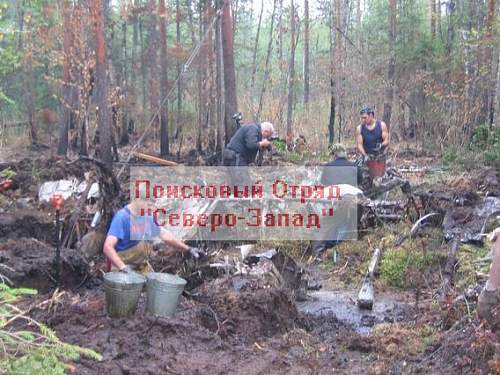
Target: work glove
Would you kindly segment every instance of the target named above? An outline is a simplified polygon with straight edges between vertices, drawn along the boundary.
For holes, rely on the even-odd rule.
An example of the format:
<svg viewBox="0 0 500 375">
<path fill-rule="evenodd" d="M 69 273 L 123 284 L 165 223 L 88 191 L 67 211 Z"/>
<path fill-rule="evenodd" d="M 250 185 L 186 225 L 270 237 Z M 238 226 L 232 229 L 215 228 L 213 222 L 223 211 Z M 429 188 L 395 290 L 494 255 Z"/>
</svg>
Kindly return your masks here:
<svg viewBox="0 0 500 375">
<path fill-rule="evenodd" d="M 194 259 L 198 259 L 203 257 L 206 256 L 206 253 L 201 249 L 194 247 L 190 247 L 188 251 L 189 253 Z"/>
<path fill-rule="evenodd" d="M 130 274 L 134 272 L 132 268 L 130 267 L 132 266 L 126 265 L 125 267 L 120 270 L 120 272 L 127 273 L 125 274 Z"/>
</svg>

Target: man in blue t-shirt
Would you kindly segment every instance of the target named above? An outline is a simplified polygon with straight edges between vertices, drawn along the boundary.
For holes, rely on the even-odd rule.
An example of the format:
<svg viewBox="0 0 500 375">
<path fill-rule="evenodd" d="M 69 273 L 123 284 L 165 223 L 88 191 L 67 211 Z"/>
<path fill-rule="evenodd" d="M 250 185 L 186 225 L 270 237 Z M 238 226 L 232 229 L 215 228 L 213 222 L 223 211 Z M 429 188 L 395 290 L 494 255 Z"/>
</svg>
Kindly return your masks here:
<svg viewBox="0 0 500 375">
<path fill-rule="evenodd" d="M 145 273 L 154 271 L 148 262 L 148 258 L 152 251 L 151 240 L 158 236 L 168 245 L 181 252 L 188 252 L 194 257 L 198 259 L 201 253 L 199 249 L 193 248 L 181 241 L 176 239 L 172 233 L 158 227 L 153 221 L 152 216 L 141 216 L 141 209 L 145 207 L 144 202 L 138 199 L 133 201 L 118 211 L 113 218 L 103 247 L 103 251 L 107 258 L 109 265 L 123 272 L 128 273 L 134 271 Z"/>
</svg>

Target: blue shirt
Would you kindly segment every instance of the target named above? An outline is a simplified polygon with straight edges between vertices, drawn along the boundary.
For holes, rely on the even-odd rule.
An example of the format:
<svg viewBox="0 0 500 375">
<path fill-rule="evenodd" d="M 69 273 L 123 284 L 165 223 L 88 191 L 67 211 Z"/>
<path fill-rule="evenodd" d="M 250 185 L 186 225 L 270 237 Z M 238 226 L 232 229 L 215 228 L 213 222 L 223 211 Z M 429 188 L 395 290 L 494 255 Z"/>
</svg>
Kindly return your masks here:
<svg viewBox="0 0 500 375">
<path fill-rule="evenodd" d="M 119 210 L 114 216 L 108 231 L 108 235 L 114 236 L 118 238 L 118 242 L 115 248 L 118 252 L 127 250 L 138 244 L 142 240 L 150 240 L 159 235 L 161 229 L 156 225 L 154 224 L 152 216 L 147 216 L 133 215 L 127 206 Z"/>
</svg>

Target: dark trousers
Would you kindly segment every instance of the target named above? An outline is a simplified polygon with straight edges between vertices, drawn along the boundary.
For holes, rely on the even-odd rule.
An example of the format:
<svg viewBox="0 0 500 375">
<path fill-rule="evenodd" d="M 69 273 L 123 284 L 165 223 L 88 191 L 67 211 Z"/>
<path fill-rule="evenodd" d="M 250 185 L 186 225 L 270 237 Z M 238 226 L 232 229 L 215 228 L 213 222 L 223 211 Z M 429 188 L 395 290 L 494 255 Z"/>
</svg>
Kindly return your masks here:
<svg viewBox="0 0 500 375">
<path fill-rule="evenodd" d="M 229 173 L 231 181 L 232 186 L 238 186 L 241 192 L 243 190 L 245 185 L 249 187 L 250 179 L 246 168 L 237 168 L 240 167 L 247 167 L 248 165 L 246 159 L 239 154 L 230 149 L 226 148 L 224 151 L 224 166 L 231 167 L 235 168 L 229 168 Z"/>
</svg>

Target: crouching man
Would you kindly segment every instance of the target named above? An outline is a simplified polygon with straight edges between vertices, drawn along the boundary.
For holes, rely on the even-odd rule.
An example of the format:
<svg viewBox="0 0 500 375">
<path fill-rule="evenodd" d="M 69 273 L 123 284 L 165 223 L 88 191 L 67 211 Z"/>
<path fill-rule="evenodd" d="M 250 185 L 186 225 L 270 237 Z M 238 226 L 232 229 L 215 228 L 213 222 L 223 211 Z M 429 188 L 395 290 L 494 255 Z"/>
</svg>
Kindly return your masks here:
<svg viewBox="0 0 500 375">
<path fill-rule="evenodd" d="M 492 327 L 493 331 L 500 330 L 500 227 L 493 232 L 491 238 L 493 245 L 492 251 L 493 253 L 493 261 L 491 267 L 489 278 L 484 288 L 479 297 L 478 301 L 477 312 L 480 318 L 485 319 Z"/>
<path fill-rule="evenodd" d="M 176 239 L 173 234 L 164 229 L 157 226 L 153 221 L 152 216 L 145 216 L 141 215 L 141 209 L 145 208 L 143 200 L 136 199 L 121 209 L 114 215 L 103 246 L 103 251 L 107 259 L 107 271 L 118 270 L 127 273 L 135 271 L 145 274 L 154 271 L 148 261 L 153 249 L 152 244 L 150 240 L 158 236 L 168 245 L 179 252 L 189 253 L 195 258 L 199 258 L 202 252 L 199 249 L 191 247 L 181 241 Z"/>
</svg>

